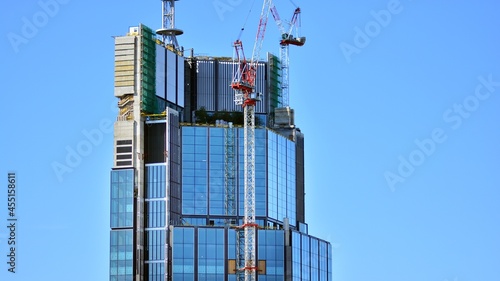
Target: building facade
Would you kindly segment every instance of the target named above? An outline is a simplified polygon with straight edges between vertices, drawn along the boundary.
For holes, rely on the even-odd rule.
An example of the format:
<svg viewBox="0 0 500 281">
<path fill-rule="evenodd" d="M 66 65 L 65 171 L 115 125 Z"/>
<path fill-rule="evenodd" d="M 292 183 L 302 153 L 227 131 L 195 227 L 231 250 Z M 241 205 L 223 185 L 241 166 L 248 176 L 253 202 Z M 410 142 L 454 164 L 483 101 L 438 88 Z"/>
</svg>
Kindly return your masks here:
<svg viewBox="0 0 500 281">
<path fill-rule="evenodd" d="M 243 215 L 243 148 L 242 109 L 234 105 L 234 94 L 230 87 L 233 62 L 225 58 L 187 57 L 157 38 L 147 26 L 131 27 L 127 36 L 115 37 L 115 95 L 118 99 L 119 112 L 114 129 L 114 161 L 111 173 L 110 281 L 211 280 L 237 280 L 237 244 L 242 231 L 237 231 Z M 332 249 L 329 242 L 309 235 L 305 220 L 304 191 L 304 136 L 293 122 L 293 110 L 279 107 L 280 94 L 278 88 L 279 63 L 274 56 L 268 55 L 267 60 L 259 63 L 256 89 L 265 96 L 257 108 L 255 183 L 256 220 L 259 225 L 256 238 L 258 265 L 257 280 L 331 280 Z"/>
</svg>

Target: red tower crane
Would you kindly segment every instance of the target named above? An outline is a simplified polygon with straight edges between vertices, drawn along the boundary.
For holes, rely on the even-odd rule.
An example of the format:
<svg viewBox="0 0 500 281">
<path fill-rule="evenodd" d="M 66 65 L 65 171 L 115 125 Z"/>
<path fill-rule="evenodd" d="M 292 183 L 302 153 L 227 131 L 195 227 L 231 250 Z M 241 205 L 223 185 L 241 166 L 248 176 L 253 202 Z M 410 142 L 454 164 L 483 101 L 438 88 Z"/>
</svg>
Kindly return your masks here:
<svg viewBox="0 0 500 281">
<path fill-rule="evenodd" d="M 244 210 L 243 223 L 238 228 L 238 232 L 236 262 L 238 273 L 238 280 L 253 281 L 256 279 L 256 271 L 258 270 L 256 260 L 256 235 L 257 225 L 255 219 L 255 108 L 256 102 L 260 100 L 261 93 L 255 93 L 255 87 L 256 77 L 261 50 L 267 24 L 269 12 L 272 5 L 272 0 L 264 0 L 253 50 L 251 60 L 247 61 L 244 54 L 243 44 L 239 37 L 234 43 L 235 53 L 234 61 L 235 65 L 231 86 L 235 91 L 235 104 L 243 106 L 244 112 Z"/>
<path fill-rule="evenodd" d="M 275 6 L 271 6 L 271 12 L 276 23 L 281 33 L 280 48 L 281 74 L 281 92 L 282 96 L 281 103 L 281 107 L 289 106 L 289 62 L 290 64 L 289 55 L 289 45 L 299 46 L 303 46 L 307 38 L 298 36 L 299 29 L 300 25 L 300 16 L 301 10 L 298 6 L 295 10 L 293 15 L 291 19 L 288 23 L 290 25 L 286 29 L 281 19 Z M 297 34 L 294 37 L 294 31 Z"/>
</svg>

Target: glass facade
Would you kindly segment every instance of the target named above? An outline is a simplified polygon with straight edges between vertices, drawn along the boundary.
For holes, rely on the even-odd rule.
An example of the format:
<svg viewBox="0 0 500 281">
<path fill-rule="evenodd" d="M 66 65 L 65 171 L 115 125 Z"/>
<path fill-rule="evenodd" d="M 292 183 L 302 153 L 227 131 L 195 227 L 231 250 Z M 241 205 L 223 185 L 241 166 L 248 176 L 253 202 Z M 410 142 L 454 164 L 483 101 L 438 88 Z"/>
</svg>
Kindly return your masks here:
<svg viewBox="0 0 500 281">
<path fill-rule="evenodd" d="M 259 274 L 258 281 L 280 281 L 285 280 L 285 257 L 284 238 L 285 232 L 282 230 L 259 230 L 258 233 L 258 245 L 257 243 L 258 259 L 260 261 L 265 261 L 265 274 Z"/>
<path fill-rule="evenodd" d="M 125 229 L 123 230 L 112 230 L 110 234 L 110 281 L 133 281 L 133 261 L 134 263 L 133 254 L 133 229 Z"/>
<path fill-rule="evenodd" d="M 195 281 L 194 269 L 195 271 L 194 238 L 194 228 L 188 228 L 176 227 L 173 231 L 172 259 L 172 272 L 173 280 L 180 281 Z"/>
<path fill-rule="evenodd" d="M 225 273 L 224 269 L 225 261 L 224 246 L 225 242 L 224 235 L 224 229 L 218 228 L 198 228 L 198 243 L 197 247 L 198 251 L 197 259 L 198 281 L 224 280 Z"/>
<path fill-rule="evenodd" d="M 122 228 L 133 227 L 133 222 L 134 210 L 133 206 L 134 200 L 134 193 L 133 189 L 134 183 L 134 171 L 131 169 L 126 169 L 124 170 L 115 170 L 111 172 L 111 212 L 110 216 L 111 222 L 110 221 L 111 228 Z"/>
<path fill-rule="evenodd" d="M 296 225 L 296 162 L 295 143 L 272 131 L 268 131 L 268 145 L 267 149 L 268 169 L 268 199 L 269 217 L 278 221 L 282 221 L 285 217 L 289 219 L 291 225 Z"/>
<path fill-rule="evenodd" d="M 266 216 L 266 193 L 266 173 L 267 169 L 266 164 L 266 129 L 255 129 L 255 215 L 263 217 Z M 238 131 L 238 174 L 239 182 L 238 180 L 239 208 L 239 214 L 244 215 L 244 132 L 241 127 Z"/>
<path fill-rule="evenodd" d="M 134 171 L 131 169 L 125 169 L 123 170 L 113 170 L 111 173 L 111 200 L 110 205 L 111 209 L 110 220 L 110 224 L 112 229 L 110 233 L 110 281 L 133 281 L 133 230 L 134 204 Z"/>
<path fill-rule="evenodd" d="M 236 281 L 237 276 L 228 265 L 236 259 L 236 230 L 227 228 L 226 191 L 226 135 L 223 127 L 195 126 L 181 126 L 181 166 L 182 184 L 178 196 L 182 210 L 182 226 L 175 224 L 169 231 L 169 201 L 173 198 L 168 176 L 173 172 L 166 163 L 150 163 L 144 165 L 144 276 L 147 281 L 164 281 L 167 273 L 175 280 L 202 281 L 219 280 Z M 297 214 L 296 143 L 272 130 L 259 128 L 256 131 L 256 221 L 263 228 L 274 222 L 279 223 L 288 218 L 292 228 L 289 232 L 277 229 L 258 229 L 257 234 L 257 255 L 259 268 L 258 279 L 262 281 L 298 280 L 313 281 L 331 281 L 331 244 L 296 230 Z M 134 169 L 111 171 L 111 248 L 110 281 L 133 280 L 134 176 Z M 236 208 L 238 216 L 243 215 L 243 176 L 244 172 L 243 157 L 243 128 L 235 128 L 236 194 Z M 235 226 L 241 224 L 240 217 L 229 218 Z M 285 235 L 290 235 L 291 247 L 285 247 Z M 167 272 L 169 260 L 171 264 L 171 273 Z M 167 245 L 171 246 L 170 254 Z"/>
<path fill-rule="evenodd" d="M 165 264 L 162 262 L 149 262 L 145 264 L 147 274 L 145 275 L 147 276 L 145 280 L 154 281 L 164 281 L 165 279 Z"/>
<path fill-rule="evenodd" d="M 208 129 L 205 127 L 183 127 L 182 130 L 182 213 L 185 215 L 208 215 L 208 210 L 208 160 Z"/>
<path fill-rule="evenodd" d="M 228 229 L 228 233 L 227 242 L 228 240 L 227 246 L 228 250 L 227 254 L 228 260 L 231 260 L 236 261 L 236 237 L 237 235 L 235 230 L 233 229 Z M 229 268 L 228 270 L 228 281 L 236 281 L 237 279 L 237 275 L 233 272 L 229 271 Z"/>
<path fill-rule="evenodd" d="M 225 198 L 225 140 L 224 127 L 182 126 L 182 208 L 184 216 L 223 216 L 227 214 Z M 285 217 L 289 219 L 291 225 L 296 225 L 296 150 L 294 142 L 272 131 L 265 129 L 255 129 L 255 211 L 257 217 L 269 217 L 281 223 Z M 242 128 L 237 128 L 237 135 L 237 178 L 238 208 L 239 216 L 243 215 L 244 209 L 244 133 Z"/>
<path fill-rule="evenodd" d="M 145 203 L 146 229 L 151 228 L 165 228 L 167 224 L 166 219 L 167 214 L 166 209 L 167 192 L 166 191 L 166 167 L 163 163 L 158 165 L 146 165 L 146 172 L 145 187 L 146 185 Z"/>
<path fill-rule="evenodd" d="M 145 194 L 146 199 L 161 199 L 166 197 L 166 166 L 163 164 L 156 165 L 147 165 L 146 168 L 146 196 Z"/>
<path fill-rule="evenodd" d="M 222 215 L 226 214 L 225 205 L 225 183 L 224 185 L 225 177 L 224 175 L 225 171 L 225 153 L 224 128 L 213 128 L 209 130 L 209 215 Z"/>
<path fill-rule="evenodd" d="M 163 281 L 165 277 L 165 254 L 166 232 L 165 230 L 146 230 L 145 233 L 146 249 L 145 255 L 146 271 L 146 275 L 149 277 L 145 280 L 152 281 Z"/>
<path fill-rule="evenodd" d="M 232 229 L 217 227 L 174 227 L 174 251 L 173 255 L 174 275 L 174 280 L 194 280 L 192 276 L 197 276 L 197 281 L 210 281 L 227 280 L 236 280 L 236 274 L 227 270 L 228 260 L 236 260 L 236 231 Z M 284 274 L 285 270 L 285 253 L 284 238 L 285 232 L 282 230 L 259 230 L 257 235 L 258 239 L 257 248 L 258 260 L 265 263 L 265 267 L 260 271 L 259 280 L 268 281 L 274 281 L 285 280 Z M 196 255 L 196 259 L 190 258 Z M 192 238 L 197 236 L 197 240 Z"/>
<path fill-rule="evenodd" d="M 306 280 L 315 281 L 327 281 L 331 280 L 331 245 L 327 242 L 299 232 L 293 231 L 292 234 L 292 273 L 294 281 Z"/>
<path fill-rule="evenodd" d="M 145 198 L 145 240 L 145 268 L 147 281 L 161 281 L 165 280 L 165 261 L 166 255 L 165 250 L 165 246 L 167 239 L 167 188 L 166 164 L 147 164 L 145 167 L 145 187 L 146 191 Z"/>
<path fill-rule="evenodd" d="M 327 280 L 328 276 L 331 276 L 331 254 L 330 249 L 331 249 L 329 244 L 323 241 L 320 241 L 319 246 L 319 267 L 320 279 L 318 280 Z"/>
<path fill-rule="evenodd" d="M 259 229 L 257 233 L 257 255 L 259 268 L 258 275 L 258 280 L 263 281 L 305 280 L 316 281 L 331 281 L 331 248 L 329 243 L 306 234 L 294 231 L 289 232 L 291 236 L 291 261 L 286 260 L 286 253 L 288 249 L 285 245 L 285 239 L 288 231 L 283 230 L 271 230 Z M 174 271 L 173 280 L 214 281 L 224 280 L 233 281 L 237 280 L 237 276 L 229 266 L 236 260 L 236 244 L 237 234 L 234 229 L 219 227 L 174 227 L 174 233 L 173 258 L 172 262 Z M 286 272 L 291 273 L 293 279 L 286 279 Z M 287 269 L 287 265 L 292 267 Z"/>
</svg>

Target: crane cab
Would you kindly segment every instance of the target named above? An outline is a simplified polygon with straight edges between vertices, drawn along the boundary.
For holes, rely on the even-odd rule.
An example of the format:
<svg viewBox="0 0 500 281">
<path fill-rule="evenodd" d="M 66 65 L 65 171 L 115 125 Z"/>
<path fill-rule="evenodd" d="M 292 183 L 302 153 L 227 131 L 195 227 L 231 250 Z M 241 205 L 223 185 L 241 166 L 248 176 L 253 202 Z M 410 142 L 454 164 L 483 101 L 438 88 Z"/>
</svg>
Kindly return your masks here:
<svg viewBox="0 0 500 281">
<path fill-rule="evenodd" d="M 282 39 L 280 43 L 282 45 L 289 45 L 302 46 L 305 44 L 306 38 L 307 37 L 295 37 L 291 34 L 283 34 Z"/>
</svg>

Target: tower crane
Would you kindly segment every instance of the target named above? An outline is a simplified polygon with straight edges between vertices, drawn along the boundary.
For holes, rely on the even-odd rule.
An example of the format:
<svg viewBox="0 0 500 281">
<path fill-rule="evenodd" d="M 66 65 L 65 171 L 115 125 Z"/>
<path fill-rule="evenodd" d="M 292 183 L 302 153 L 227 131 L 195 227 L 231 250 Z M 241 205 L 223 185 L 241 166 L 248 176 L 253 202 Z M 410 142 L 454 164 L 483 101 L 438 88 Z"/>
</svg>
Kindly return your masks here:
<svg viewBox="0 0 500 281">
<path fill-rule="evenodd" d="M 182 30 L 175 27 L 175 1 L 179 0 L 162 0 L 162 27 L 156 31 L 157 34 L 162 36 L 164 44 L 170 45 L 175 51 L 180 52 L 184 50 L 179 45 L 176 36 L 184 34 Z"/>
<path fill-rule="evenodd" d="M 300 24 L 300 17 L 301 9 L 297 6 L 292 17 L 289 23 L 288 30 L 284 25 L 281 19 L 275 6 L 271 6 L 271 12 L 281 34 L 280 47 L 280 54 L 281 68 L 282 72 L 281 79 L 282 79 L 281 84 L 282 99 L 281 106 L 284 107 L 289 106 L 289 45 L 299 46 L 303 46 L 305 44 L 306 38 L 293 35 L 295 28 L 295 32 L 298 33 L 298 28 Z"/>
<path fill-rule="evenodd" d="M 243 223 L 239 226 L 238 233 L 243 233 L 243 236 L 239 235 L 236 255 L 237 259 L 238 280 L 243 281 L 254 281 L 256 277 L 257 266 L 256 261 L 256 233 L 257 225 L 255 219 L 255 108 L 256 102 L 260 100 L 261 94 L 255 92 L 256 77 L 259 59 L 268 19 L 269 12 L 272 5 L 272 0 L 264 0 L 261 13 L 257 32 L 254 44 L 251 60 L 248 62 L 245 57 L 242 42 L 239 37 L 234 43 L 235 53 L 234 61 L 236 62 L 233 72 L 233 77 L 231 85 L 235 92 L 235 103 L 242 106 L 244 111 L 244 210 Z"/>
</svg>

